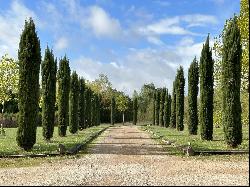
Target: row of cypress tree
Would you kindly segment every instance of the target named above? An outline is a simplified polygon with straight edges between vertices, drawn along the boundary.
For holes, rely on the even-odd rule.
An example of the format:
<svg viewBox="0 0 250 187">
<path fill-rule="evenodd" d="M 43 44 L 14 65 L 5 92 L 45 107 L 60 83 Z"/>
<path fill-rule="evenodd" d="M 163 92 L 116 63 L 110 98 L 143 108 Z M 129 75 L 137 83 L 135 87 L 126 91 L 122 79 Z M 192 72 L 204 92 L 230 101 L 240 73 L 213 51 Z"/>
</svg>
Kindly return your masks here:
<svg viewBox="0 0 250 187">
<path fill-rule="evenodd" d="M 154 94 L 153 99 L 154 97 L 153 104 L 153 122 L 152 120 L 153 125 L 159 125 L 163 127 L 168 127 L 170 123 L 171 104 L 171 97 L 168 93 L 168 91 L 165 87 L 163 88 L 159 88 L 154 91 Z"/>
<path fill-rule="evenodd" d="M 241 62 L 242 48 L 240 42 L 240 32 L 237 23 L 237 19 L 235 16 L 233 20 L 228 26 L 223 39 L 222 62 L 222 80 L 223 98 L 222 96 L 223 103 L 222 107 L 223 115 L 223 127 L 226 143 L 232 147 L 237 147 L 242 141 L 241 105 L 240 98 L 241 72 Z M 195 57 L 188 70 L 188 118 L 187 122 L 189 134 L 196 135 L 198 128 L 198 124 L 200 124 L 200 134 L 202 140 L 213 140 L 213 107 L 214 81 L 213 77 L 214 67 L 214 61 L 212 58 L 212 51 L 209 45 L 209 34 L 202 48 L 199 65 Z M 170 127 L 175 128 L 180 131 L 184 130 L 183 120 L 184 114 L 184 90 L 185 82 L 183 69 L 181 65 L 173 82 L 172 99 L 173 100 L 165 98 L 165 104 L 170 107 L 169 100 L 171 104 L 171 109 Z M 165 89 L 157 89 L 154 94 L 154 100 L 153 125 L 162 125 L 162 112 L 164 108 L 162 104 L 164 101 L 163 96 L 165 93 Z M 200 102 L 199 107 L 197 106 L 198 86 L 200 78 Z M 166 121 L 165 127 L 168 127 L 168 117 L 163 119 Z M 199 109 L 199 117 L 198 114 L 198 107 Z"/>
<path fill-rule="evenodd" d="M 54 58 L 53 51 L 47 47 L 45 51 L 44 59 L 41 63 L 41 55 L 40 42 L 36 32 L 35 25 L 31 18 L 25 21 L 25 26 L 20 39 L 18 54 L 19 66 L 19 98 L 18 105 L 19 109 L 17 137 L 16 135 L 17 144 L 25 150 L 30 150 L 36 142 L 36 132 L 38 120 L 39 100 L 39 81 L 40 65 L 41 64 L 42 87 L 41 95 L 42 99 L 42 119 L 43 135 L 46 140 L 50 140 L 53 136 L 55 120 L 56 85 L 57 80 L 58 100 L 58 132 L 59 136 L 66 136 L 67 126 L 69 126 L 69 131 L 74 134 L 80 129 L 81 130 L 88 127 L 100 124 L 100 96 L 96 94 L 89 88 L 85 86 L 84 78 L 79 78 L 74 70 L 72 74 L 69 65 L 69 61 L 66 56 L 59 60 L 59 67 L 57 72 L 57 59 Z"/>
</svg>

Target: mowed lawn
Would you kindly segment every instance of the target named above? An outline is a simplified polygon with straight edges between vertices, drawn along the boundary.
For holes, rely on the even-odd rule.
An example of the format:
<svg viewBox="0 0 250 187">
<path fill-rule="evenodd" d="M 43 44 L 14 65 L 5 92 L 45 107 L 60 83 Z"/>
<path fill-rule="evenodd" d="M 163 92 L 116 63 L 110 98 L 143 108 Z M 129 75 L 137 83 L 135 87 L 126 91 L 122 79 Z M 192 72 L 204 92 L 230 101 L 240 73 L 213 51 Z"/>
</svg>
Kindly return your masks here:
<svg viewBox="0 0 250 187">
<path fill-rule="evenodd" d="M 66 137 L 59 137 L 58 134 L 58 127 L 54 127 L 54 133 L 53 137 L 50 142 L 46 142 L 43 138 L 42 133 L 42 127 L 38 127 L 37 130 L 37 134 L 36 143 L 33 148 L 30 152 L 27 152 L 20 148 L 17 144 L 16 140 L 16 136 L 17 128 L 5 128 L 6 134 L 6 136 L 4 136 L 0 135 L 0 155 L 9 154 L 23 154 L 44 153 L 57 153 L 59 143 L 65 145 L 67 149 L 68 148 L 72 147 L 78 143 L 81 143 L 94 133 L 99 131 L 108 126 L 110 125 L 103 124 L 99 126 L 95 126 L 82 130 L 84 131 L 78 131 L 78 133 L 74 134 L 69 133 L 69 128 L 67 128 L 67 132 Z"/>
<path fill-rule="evenodd" d="M 249 126 L 243 126 L 243 140 L 242 144 L 238 146 L 238 148 L 233 149 L 227 146 L 224 139 L 224 134 L 223 129 L 222 127 L 218 128 L 214 128 L 213 139 L 213 141 L 209 141 L 201 140 L 199 130 L 198 128 L 198 135 L 189 135 L 187 127 L 185 125 L 184 131 L 177 131 L 176 129 L 157 126 L 148 125 L 140 127 L 144 130 L 148 130 L 153 132 L 161 139 L 167 140 L 169 141 L 173 141 L 176 146 L 180 146 L 187 145 L 189 141 L 190 142 L 193 149 L 198 151 L 199 150 L 249 150 Z M 178 151 L 173 149 L 173 151 L 175 151 L 180 152 Z"/>
</svg>

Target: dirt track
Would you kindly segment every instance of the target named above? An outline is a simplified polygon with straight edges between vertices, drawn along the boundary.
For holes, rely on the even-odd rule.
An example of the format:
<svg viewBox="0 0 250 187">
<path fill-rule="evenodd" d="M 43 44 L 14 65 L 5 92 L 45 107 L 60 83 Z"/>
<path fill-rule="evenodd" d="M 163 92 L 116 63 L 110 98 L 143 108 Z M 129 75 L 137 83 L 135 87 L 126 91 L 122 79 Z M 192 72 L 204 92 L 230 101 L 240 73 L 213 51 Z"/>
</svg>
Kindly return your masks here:
<svg viewBox="0 0 250 187">
<path fill-rule="evenodd" d="M 70 159 L 61 161 L 61 164 L 56 163 L 46 164 L 37 167 L 17 168 L 10 168 L 0 169 L 0 185 L 249 185 L 249 161 L 242 161 L 232 162 L 208 160 L 204 161 L 191 158 L 184 158 L 168 155 L 163 151 L 163 147 L 150 138 L 148 134 L 140 130 L 135 126 L 122 126 L 120 127 L 112 127 L 105 131 L 97 140 L 89 150 L 89 155 L 74 160 Z"/>
</svg>

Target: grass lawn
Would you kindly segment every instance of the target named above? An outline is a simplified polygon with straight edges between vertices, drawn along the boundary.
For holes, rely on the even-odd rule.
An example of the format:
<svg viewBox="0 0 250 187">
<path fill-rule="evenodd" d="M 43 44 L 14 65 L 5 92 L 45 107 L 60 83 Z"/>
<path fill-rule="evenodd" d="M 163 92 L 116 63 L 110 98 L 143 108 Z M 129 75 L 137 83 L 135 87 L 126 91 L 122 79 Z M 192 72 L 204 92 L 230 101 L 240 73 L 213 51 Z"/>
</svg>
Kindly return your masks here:
<svg viewBox="0 0 250 187">
<path fill-rule="evenodd" d="M 103 125 L 91 127 L 78 132 L 77 134 L 71 134 L 67 128 L 67 133 L 66 137 L 59 137 L 58 134 L 58 127 L 55 127 L 54 131 L 54 135 L 50 142 L 49 143 L 44 140 L 42 134 L 42 127 L 38 127 L 37 130 L 37 136 L 36 143 L 33 148 L 30 152 L 27 152 L 22 149 L 17 145 L 16 140 L 16 134 L 17 128 L 5 128 L 6 134 L 6 136 L 4 136 L 0 135 L 0 153 L 1 155 L 8 154 L 23 154 L 44 153 L 57 153 L 58 147 L 60 143 L 66 146 L 66 148 L 69 148 L 73 146 L 78 143 L 81 143 L 91 135 L 96 132 L 110 125 L 101 124 Z"/>
<path fill-rule="evenodd" d="M 162 139 L 166 140 L 173 141 L 176 146 L 180 146 L 187 145 L 189 141 L 190 142 L 192 147 L 195 151 L 206 150 L 233 150 L 232 148 L 228 147 L 224 140 L 224 135 L 223 128 L 214 128 L 213 139 L 213 141 L 205 141 L 201 140 L 198 128 L 198 135 L 190 135 L 189 136 L 187 127 L 184 128 L 184 131 L 178 131 L 175 129 L 156 126 L 151 126 L 147 125 L 145 126 L 141 126 L 142 131 L 143 130 L 148 130 L 153 132 L 158 136 L 160 137 L 160 142 Z M 241 145 L 234 149 L 235 150 L 249 150 L 249 127 L 244 125 L 243 130 L 243 141 Z M 169 145 L 165 148 L 169 151 L 174 154 L 179 154 L 183 152 L 180 149 L 176 148 L 171 145 Z"/>
</svg>

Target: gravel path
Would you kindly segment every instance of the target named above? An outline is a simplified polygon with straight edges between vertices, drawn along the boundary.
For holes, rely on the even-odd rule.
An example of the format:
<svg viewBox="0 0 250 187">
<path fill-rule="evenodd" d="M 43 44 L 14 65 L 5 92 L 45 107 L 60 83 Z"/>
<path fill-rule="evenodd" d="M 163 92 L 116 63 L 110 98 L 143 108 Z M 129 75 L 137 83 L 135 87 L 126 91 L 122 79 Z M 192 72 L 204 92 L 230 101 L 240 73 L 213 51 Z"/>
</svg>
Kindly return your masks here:
<svg viewBox="0 0 250 187">
<path fill-rule="evenodd" d="M 203 185 L 249 185 L 249 161 L 240 161 L 234 162 L 230 161 L 196 160 L 192 158 L 184 158 L 168 155 L 163 151 L 162 147 L 149 137 L 147 133 L 141 131 L 135 126 L 123 126 L 119 127 L 112 127 L 105 131 L 93 144 L 89 150 L 89 154 L 78 159 L 61 160 L 60 164 L 56 163 L 45 164 L 41 166 L 22 168 L 8 168 L 0 169 L 0 185 L 113 185 Z"/>
</svg>

